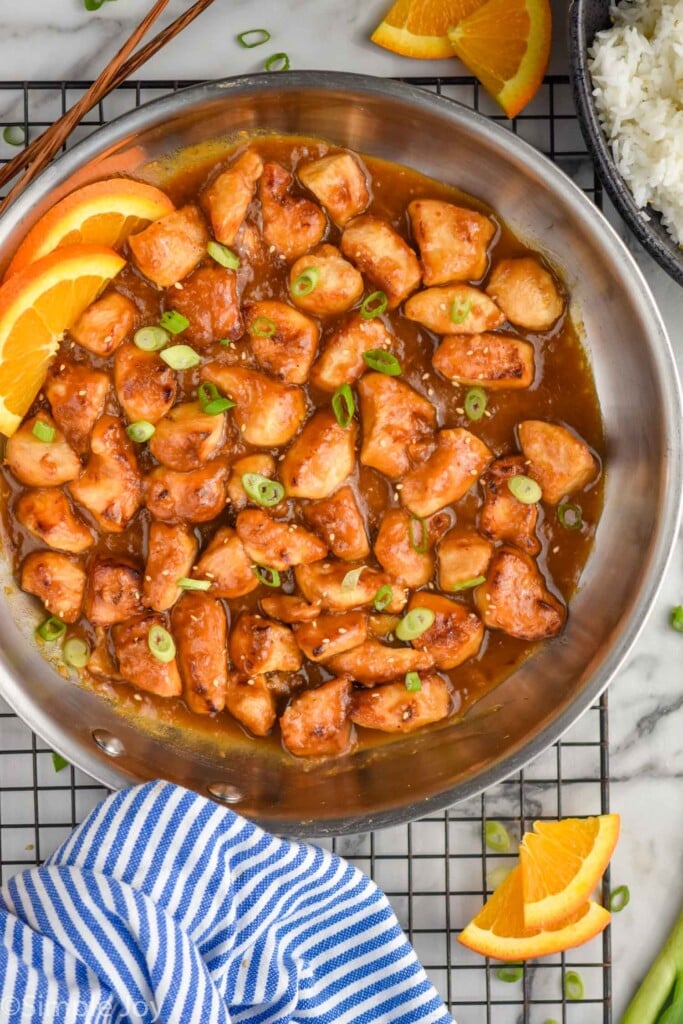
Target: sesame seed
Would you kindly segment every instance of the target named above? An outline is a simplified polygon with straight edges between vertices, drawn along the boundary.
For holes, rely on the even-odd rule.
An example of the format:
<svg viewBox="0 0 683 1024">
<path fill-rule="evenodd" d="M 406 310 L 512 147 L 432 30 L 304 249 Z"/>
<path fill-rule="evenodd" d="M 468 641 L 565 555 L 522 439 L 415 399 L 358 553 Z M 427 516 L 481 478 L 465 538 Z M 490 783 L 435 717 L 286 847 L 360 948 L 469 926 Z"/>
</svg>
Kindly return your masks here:
<svg viewBox="0 0 683 1024">
<path fill-rule="evenodd" d="M 428 388 L 427 393 L 429 397 L 433 396 L 434 392 L 433 388 L 429 387 L 431 388 Z"/>
<path fill-rule="evenodd" d="M 553 553 L 557 553 L 560 551 L 560 547 L 558 546 L 556 546 L 552 549 Z"/>
<path fill-rule="evenodd" d="M 270 253 L 274 253 L 276 250 L 276 249 L 275 245 L 270 245 L 269 247 L 269 251 Z"/>
<path fill-rule="evenodd" d="M 410 708 L 407 708 L 403 711 L 402 716 L 402 721 L 406 721 L 412 717 L 412 712 Z"/>
<path fill-rule="evenodd" d="M 162 570 L 161 575 L 165 577 L 167 577 L 170 575 L 170 571 L 168 570 Z"/>
<path fill-rule="evenodd" d="M 400 483 L 395 486 L 396 491 L 398 491 L 402 490 L 404 485 L 401 483 Z"/>
<path fill-rule="evenodd" d="M 340 627 L 338 629 L 338 634 L 341 635 L 345 635 L 348 631 L 346 628 Z"/>
<path fill-rule="evenodd" d="M 149 582 L 153 578 L 149 575 L 145 575 L 145 580 Z"/>
<path fill-rule="evenodd" d="M 460 407 L 456 407 L 456 410 L 455 410 L 457 414 L 462 415 L 464 414 L 464 408 Z"/>
<path fill-rule="evenodd" d="M 80 396 L 84 396 L 87 395 L 87 391 L 86 389 L 82 389 L 78 391 L 78 395 Z"/>
<path fill-rule="evenodd" d="M 470 475 L 474 477 L 476 477 L 479 475 L 477 470 L 475 469 L 471 469 L 470 471 Z"/>
<path fill-rule="evenodd" d="M 330 542 L 332 542 L 335 540 L 336 536 L 337 535 L 333 532 L 330 532 L 328 536 Z"/>
<path fill-rule="evenodd" d="M 472 356 L 474 353 L 472 349 L 471 349 L 466 352 L 467 357 L 468 356 Z"/>
</svg>

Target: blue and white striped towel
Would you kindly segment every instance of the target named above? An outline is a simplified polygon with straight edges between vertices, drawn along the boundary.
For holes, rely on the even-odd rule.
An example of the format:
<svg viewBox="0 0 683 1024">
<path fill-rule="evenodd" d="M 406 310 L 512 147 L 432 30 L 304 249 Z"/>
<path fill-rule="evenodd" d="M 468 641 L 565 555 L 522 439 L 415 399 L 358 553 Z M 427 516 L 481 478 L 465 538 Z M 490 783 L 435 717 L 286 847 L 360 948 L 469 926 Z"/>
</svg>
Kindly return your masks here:
<svg viewBox="0 0 683 1024">
<path fill-rule="evenodd" d="M 42 867 L 27 870 L 10 879 L 0 895 L 0 1021 L 4 1024 L 201 1024 L 312 1022 L 319 1024 L 452 1024 L 452 1020 L 427 978 L 382 892 L 364 875 L 338 857 L 312 845 L 278 839 L 222 807 L 181 788 L 158 782 L 121 791 L 101 803 Z"/>
</svg>

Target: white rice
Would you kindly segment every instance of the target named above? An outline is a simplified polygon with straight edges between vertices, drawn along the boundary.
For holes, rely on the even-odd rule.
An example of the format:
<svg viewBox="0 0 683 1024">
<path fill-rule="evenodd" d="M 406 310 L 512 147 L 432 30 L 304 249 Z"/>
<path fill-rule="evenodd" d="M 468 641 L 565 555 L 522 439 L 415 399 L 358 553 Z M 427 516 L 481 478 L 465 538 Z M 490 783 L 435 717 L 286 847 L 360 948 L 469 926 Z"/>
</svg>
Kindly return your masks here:
<svg viewBox="0 0 683 1024">
<path fill-rule="evenodd" d="M 597 34 L 589 55 L 597 110 L 611 146 L 616 165 L 629 186 L 639 208 L 648 205 L 661 212 L 663 222 L 676 241 L 683 244 L 683 0 L 623 0 L 611 9 L 612 27 Z"/>
</svg>

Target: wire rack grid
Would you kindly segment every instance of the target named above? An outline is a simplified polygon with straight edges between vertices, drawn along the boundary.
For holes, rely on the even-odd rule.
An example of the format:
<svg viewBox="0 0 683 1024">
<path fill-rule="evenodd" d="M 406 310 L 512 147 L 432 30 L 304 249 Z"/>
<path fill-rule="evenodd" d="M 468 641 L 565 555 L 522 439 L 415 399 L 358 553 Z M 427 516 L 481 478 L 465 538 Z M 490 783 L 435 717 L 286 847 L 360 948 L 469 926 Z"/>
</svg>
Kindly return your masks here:
<svg viewBox="0 0 683 1024">
<path fill-rule="evenodd" d="M 609 810 L 608 704 L 606 695 L 558 742 L 520 773 L 470 800 L 406 826 L 332 840 L 324 843 L 370 874 L 387 895 L 425 967 L 458 1024 L 612 1024 L 610 930 L 578 950 L 525 965 L 520 977 L 511 982 L 499 978 L 499 965 L 471 953 L 456 941 L 458 934 L 482 904 L 505 868 L 514 864 L 514 852 L 495 854 L 486 846 L 486 822 L 501 821 L 512 836 L 512 848 L 533 819 L 604 813 Z M 56 773 L 50 750 L 0 700 L 0 880 L 42 861 L 107 793 L 101 786 L 72 766 Z M 507 121 L 471 77 L 460 76 L 445 78 L 409 78 L 404 80 L 457 101 L 495 119 L 551 157 L 602 208 L 603 196 L 576 121 L 569 82 L 565 76 L 548 76 L 533 102 L 513 121 Z M 75 81 L 0 82 L 0 125 L 21 127 L 29 141 L 77 100 L 91 83 Z M 71 136 L 71 144 L 118 115 L 156 97 L 194 83 L 169 80 L 126 83 L 93 109 Z M 585 989 L 580 1000 L 566 998 L 566 975 L 571 970 L 579 972 Z M 0 140 L 0 163 L 6 162 L 17 150 Z"/>
</svg>

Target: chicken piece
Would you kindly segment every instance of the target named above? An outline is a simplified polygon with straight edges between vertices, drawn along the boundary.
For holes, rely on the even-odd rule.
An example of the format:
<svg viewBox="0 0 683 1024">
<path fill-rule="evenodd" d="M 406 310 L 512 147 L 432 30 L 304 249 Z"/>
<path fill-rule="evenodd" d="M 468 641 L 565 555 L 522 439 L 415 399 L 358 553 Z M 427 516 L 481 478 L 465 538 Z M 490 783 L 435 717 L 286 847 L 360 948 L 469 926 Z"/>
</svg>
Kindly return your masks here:
<svg viewBox="0 0 683 1024">
<path fill-rule="evenodd" d="M 326 210 L 336 225 L 343 228 L 349 220 L 365 211 L 369 203 L 370 199 L 366 176 L 357 158 L 349 152 L 339 152 L 297 167 L 297 174 L 302 184 L 311 191 Z"/>
<path fill-rule="evenodd" d="M 92 546 L 94 539 L 90 531 L 74 513 L 65 492 L 58 488 L 39 488 L 25 491 L 20 495 L 15 508 L 15 514 L 18 522 L 34 536 L 53 549 L 78 554 Z"/>
<path fill-rule="evenodd" d="M 492 390 L 529 388 L 534 380 L 535 368 L 534 349 L 531 343 L 508 335 L 484 333 L 475 335 L 452 335 L 445 337 L 433 357 L 433 367 L 448 379 L 464 385 L 479 386 Z"/>
<path fill-rule="evenodd" d="M 80 563 L 70 555 L 54 551 L 37 551 L 28 555 L 22 563 L 20 582 L 21 589 L 38 597 L 48 612 L 66 623 L 74 623 L 80 618 L 86 583 L 86 574 Z"/>
<path fill-rule="evenodd" d="M 244 308 L 247 333 L 252 351 L 261 367 L 279 379 L 292 384 L 303 384 L 307 382 L 310 368 L 317 352 L 320 330 L 318 324 L 293 307 L 278 301 L 248 302 Z"/>
<path fill-rule="evenodd" d="M 432 439 L 436 421 L 436 411 L 432 404 L 408 385 L 393 377 L 373 372 L 362 377 L 358 385 L 363 436 L 360 459 L 363 464 L 378 470 L 392 479 L 400 478 L 410 469 L 414 455 Z"/>
<path fill-rule="evenodd" d="M 128 242 L 133 261 L 141 273 L 160 288 L 167 288 L 186 277 L 197 265 L 206 254 L 206 248 L 210 238 L 205 221 L 198 207 L 190 204 L 164 216 L 151 224 L 141 232 L 129 237 Z"/>
<path fill-rule="evenodd" d="M 543 500 L 551 504 L 557 504 L 564 496 L 583 488 L 595 478 L 599 470 L 597 461 L 586 444 L 564 426 L 539 420 L 528 420 L 518 424 L 518 436 L 526 462 L 526 472 L 538 482 L 542 490 Z"/>
<path fill-rule="evenodd" d="M 229 366 L 214 362 L 203 365 L 201 373 L 202 379 L 213 382 L 223 394 L 228 395 L 236 404 L 232 414 L 244 441 L 258 447 L 271 448 L 286 445 L 295 435 L 306 418 L 307 410 L 305 394 L 300 387 L 275 381 L 264 374 L 241 366 Z"/>
<path fill-rule="evenodd" d="M 87 675 L 109 682 L 114 681 L 123 681 L 114 659 L 109 640 L 109 631 L 102 627 L 97 627 L 94 631 L 94 644 L 87 665 Z"/>
<path fill-rule="evenodd" d="M 494 550 L 493 544 L 472 530 L 463 530 L 455 528 L 449 531 L 438 544 L 438 561 L 439 587 L 445 591 L 451 591 L 469 589 L 462 586 L 473 580 L 485 576 Z"/>
<path fill-rule="evenodd" d="M 308 523 L 322 536 L 332 552 L 338 558 L 355 561 L 362 560 L 369 555 L 370 549 L 364 519 L 357 502 L 353 489 L 347 484 L 327 498 L 303 506 L 303 514 Z"/>
<path fill-rule="evenodd" d="M 295 523 L 275 519 L 262 509 L 248 509 L 239 513 L 236 520 L 236 530 L 248 557 L 258 564 L 280 571 L 302 564 L 308 564 L 324 558 L 327 553 L 327 547 L 317 536 Z"/>
<path fill-rule="evenodd" d="M 58 486 L 75 479 L 82 469 L 80 460 L 47 412 L 41 411 L 36 415 L 25 420 L 6 444 L 5 463 L 19 482 L 30 487 L 41 487 Z M 50 442 L 41 441 L 33 432 L 38 421 L 45 426 L 54 430 L 54 436 Z"/>
<path fill-rule="evenodd" d="M 253 501 L 245 491 L 242 481 L 242 476 L 249 473 L 255 473 L 273 480 L 276 474 L 276 463 L 274 457 L 265 453 L 256 453 L 236 460 L 231 466 L 228 484 L 228 498 L 233 509 L 240 511 Z"/>
<path fill-rule="evenodd" d="M 408 207 L 414 237 L 420 250 L 423 279 L 426 286 L 443 284 L 453 281 L 473 281 L 482 279 L 486 273 L 488 262 L 487 248 L 496 233 L 497 228 L 492 220 L 478 212 L 439 200 L 429 199 L 418 199 L 411 202 Z"/>
<path fill-rule="evenodd" d="M 263 171 L 263 162 L 261 156 L 250 148 L 239 155 L 233 164 L 213 181 L 203 196 L 203 203 L 207 207 L 214 235 L 219 242 L 227 246 L 232 246 L 247 213 L 248 208 L 254 197 L 257 183 Z"/>
<path fill-rule="evenodd" d="M 351 719 L 354 723 L 365 728 L 379 730 L 384 732 L 409 733 L 429 724 L 440 721 L 448 717 L 452 709 L 452 700 L 448 683 L 438 675 L 429 673 L 421 678 L 421 689 L 416 692 L 407 691 L 403 680 L 364 691 L 355 691 L 352 698 Z"/>
<path fill-rule="evenodd" d="M 374 640 L 367 640 L 359 646 L 331 658 L 325 666 L 338 675 L 346 675 L 356 682 L 366 686 L 387 683 L 400 677 L 403 678 L 407 672 L 428 670 L 434 666 L 434 660 L 429 652 L 419 651 L 409 647 L 391 647 Z"/>
<path fill-rule="evenodd" d="M 269 161 L 264 166 L 259 182 L 259 194 L 262 211 L 263 235 L 267 246 L 275 246 L 275 251 L 290 260 L 296 259 L 321 241 L 327 226 L 325 214 L 315 203 L 308 199 L 290 194 L 294 178 L 282 165 Z"/>
<path fill-rule="evenodd" d="M 231 715 L 249 730 L 253 735 L 261 737 L 269 734 L 277 718 L 275 694 L 269 689 L 268 681 L 264 675 L 258 675 L 245 678 L 236 673 L 229 673 L 226 700 L 226 706 Z"/>
<path fill-rule="evenodd" d="M 486 581 L 474 590 L 475 604 L 486 627 L 501 630 L 517 638 L 534 641 L 555 636 L 561 632 L 566 618 L 566 608 L 547 588 L 546 582 L 535 561 L 528 555 L 512 547 L 504 546 L 496 551 L 490 564 Z"/>
<path fill-rule="evenodd" d="M 423 591 L 412 596 L 408 608 L 409 612 L 416 608 L 425 608 L 433 612 L 435 616 L 434 622 L 425 632 L 411 641 L 413 648 L 426 652 L 432 657 L 437 668 L 444 670 L 454 669 L 478 653 L 484 638 L 484 627 L 479 617 L 468 609 L 466 605 L 439 595 Z"/>
<path fill-rule="evenodd" d="M 44 392 L 51 406 L 54 419 L 73 448 L 82 453 L 87 452 L 89 438 L 95 424 L 102 415 L 110 388 L 110 377 L 105 373 L 93 370 L 82 364 L 56 361 L 52 364 L 44 386 Z"/>
<path fill-rule="evenodd" d="M 226 500 L 228 468 L 223 460 L 216 459 L 199 469 L 184 473 L 158 467 L 147 476 L 145 482 L 145 504 L 154 517 L 165 522 L 183 521 L 194 522 L 206 522 L 212 520 L 223 510 Z"/>
<path fill-rule="evenodd" d="M 138 565 L 129 559 L 121 557 L 99 556 L 90 564 L 88 574 L 88 584 L 85 599 L 85 616 L 94 626 L 109 626 L 124 621 L 145 611 L 142 605 L 143 575 Z"/>
<path fill-rule="evenodd" d="M 149 449 L 156 460 L 170 469 L 182 472 L 198 469 L 217 455 L 221 449 L 225 437 L 226 419 L 225 412 L 212 415 L 204 412 L 200 401 L 176 404 L 156 425 L 156 430 L 149 442 Z"/>
<path fill-rule="evenodd" d="M 481 440 L 464 428 L 441 430 L 436 436 L 436 449 L 425 462 L 405 476 L 400 494 L 401 502 L 416 516 L 427 518 L 446 506 L 456 502 L 467 493 L 493 458 L 493 453 Z"/>
<path fill-rule="evenodd" d="M 192 713 L 206 715 L 220 712 L 225 708 L 228 688 L 227 649 L 227 627 L 226 616 L 220 602 L 202 592 L 186 592 L 174 607 L 171 617 L 172 632 L 177 646 L 177 658 L 183 685 L 183 699 Z"/>
<path fill-rule="evenodd" d="M 157 352 L 142 351 L 132 343 L 125 343 L 115 352 L 114 369 L 114 381 L 117 397 L 129 421 L 145 420 L 154 424 L 171 409 L 175 401 L 177 389 L 176 373 L 162 360 Z"/>
<path fill-rule="evenodd" d="M 538 518 L 538 506 L 534 503 L 529 504 L 519 501 L 510 490 L 508 483 L 513 477 L 526 474 L 527 470 L 523 456 L 510 456 L 494 461 L 482 478 L 484 501 L 480 512 L 479 529 L 482 535 L 490 540 L 507 541 L 534 557 L 542 548 L 535 532 Z"/>
<path fill-rule="evenodd" d="M 112 636 L 120 673 L 124 679 L 140 689 L 160 697 L 170 698 L 181 696 L 182 686 L 176 657 L 168 661 L 162 661 L 155 657 L 150 647 L 149 634 L 154 627 L 166 629 L 167 625 L 163 617 L 155 614 L 146 614 L 113 626 Z"/>
<path fill-rule="evenodd" d="M 181 596 L 182 590 L 176 585 L 179 579 L 189 577 L 198 551 L 198 541 L 192 529 L 184 524 L 169 524 L 158 522 L 151 522 L 149 529 L 147 558 L 144 577 L 143 598 L 145 606 L 159 612 L 169 610 Z"/>
<path fill-rule="evenodd" d="M 389 509 L 383 516 L 374 545 L 375 556 L 383 569 L 403 585 L 412 589 L 423 586 L 432 578 L 435 563 L 431 542 L 426 529 L 403 509 Z"/>
<path fill-rule="evenodd" d="M 368 369 L 363 357 L 366 352 L 379 349 L 391 350 L 394 343 L 393 337 L 379 318 L 365 320 L 358 314 L 353 314 L 331 337 L 311 370 L 310 381 L 313 386 L 332 393 L 345 383 L 352 384 Z"/>
<path fill-rule="evenodd" d="M 264 242 L 258 229 L 252 224 L 244 222 L 239 230 L 234 243 L 234 250 L 240 260 L 252 266 L 257 265 L 265 265 L 268 261 L 268 254 Z"/>
<path fill-rule="evenodd" d="M 258 614 L 242 613 L 237 620 L 232 629 L 229 642 L 229 650 L 231 661 L 239 672 L 251 676 L 275 671 L 290 672 L 297 671 L 302 665 L 301 653 L 290 629 L 280 623 L 264 618 Z"/>
<path fill-rule="evenodd" d="M 259 584 L 252 558 L 248 556 L 241 541 L 232 527 L 221 527 L 216 533 L 198 561 L 196 568 L 196 576 L 205 578 L 211 581 L 210 595 L 215 598 L 234 599 L 245 595 L 256 589 Z"/>
<path fill-rule="evenodd" d="M 355 464 L 355 446 L 358 433 L 357 424 L 353 421 L 346 427 L 342 427 L 331 410 L 327 409 L 315 413 L 289 448 L 280 467 L 280 477 L 288 497 L 319 499 L 325 498 L 332 494 L 353 471 Z"/>
<path fill-rule="evenodd" d="M 315 757 L 340 756 L 350 749 L 353 737 L 352 727 L 348 717 L 351 703 L 351 685 L 347 679 L 335 678 L 312 690 L 307 690 L 295 696 L 279 720 L 284 747 L 292 754 L 301 757 Z"/>
<path fill-rule="evenodd" d="M 111 291 L 88 306 L 70 330 L 71 337 L 82 347 L 94 354 L 106 358 L 110 356 L 133 330 L 136 318 L 136 307 L 130 299 L 115 291 Z"/>
<path fill-rule="evenodd" d="M 413 250 L 387 221 L 366 213 L 352 221 L 343 232 L 340 247 L 342 252 L 375 286 L 386 294 L 389 309 L 394 309 L 419 287 L 422 279 L 419 262 Z"/>
<path fill-rule="evenodd" d="M 68 485 L 73 498 L 88 510 L 103 532 L 122 533 L 142 503 L 142 489 L 141 476 L 133 445 L 117 417 L 106 415 L 99 419 L 92 433 L 91 444 L 91 455 L 86 468 L 79 478 Z"/>
<path fill-rule="evenodd" d="M 166 292 L 165 307 L 173 309 L 184 316 L 190 322 L 183 332 L 182 341 L 203 352 L 214 343 L 226 339 L 235 340 L 243 334 L 243 325 L 237 290 L 237 277 L 234 271 L 215 265 L 198 267 L 184 281 L 181 289 L 171 288 Z"/>
<path fill-rule="evenodd" d="M 534 331 L 548 331 L 562 314 L 564 309 L 564 299 L 552 274 L 533 256 L 502 260 L 494 267 L 485 290 L 503 311 L 508 321 L 523 329 Z"/>
<path fill-rule="evenodd" d="M 477 334 L 495 329 L 505 322 L 505 316 L 492 300 L 484 292 L 465 284 L 454 284 L 448 286 L 430 288 L 412 295 L 406 302 L 403 309 L 404 314 L 407 318 L 418 322 L 434 333 L 447 335 L 456 332 L 460 334 Z"/>
<path fill-rule="evenodd" d="M 342 315 L 358 302 L 363 293 L 364 287 L 363 278 L 356 268 L 344 258 L 336 247 L 328 244 L 323 244 L 310 253 L 302 256 L 291 266 L 289 280 L 289 287 L 292 300 L 298 307 L 320 317 Z M 303 275 L 315 275 L 309 279 L 314 284 L 310 291 L 299 291 L 297 283 Z"/>
<path fill-rule="evenodd" d="M 310 604 L 299 597 L 295 595 L 278 594 L 270 597 L 264 597 L 261 601 L 261 607 L 267 616 L 289 624 L 311 622 L 320 616 L 320 607 L 314 604 Z"/>
<path fill-rule="evenodd" d="M 391 613 L 401 612 L 406 603 L 407 597 L 404 589 L 386 573 L 365 566 L 354 586 L 348 582 L 347 575 L 362 566 L 346 562 L 326 561 L 297 567 L 295 571 L 296 582 L 303 595 L 309 603 L 319 605 L 323 611 L 344 611 L 356 608 L 372 606 L 378 590 L 384 586 L 390 586 L 393 595 L 385 610 Z"/>
<path fill-rule="evenodd" d="M 306 657 L 315 662 L 325 662 L 336 655 L 344 653 L 364 643 L 368 635 L 368 616 L 356 611 L 338 615 L 320 614 L 315 621 L 294 625 L 294 635 L 297 643 Z"/>
</svg>

